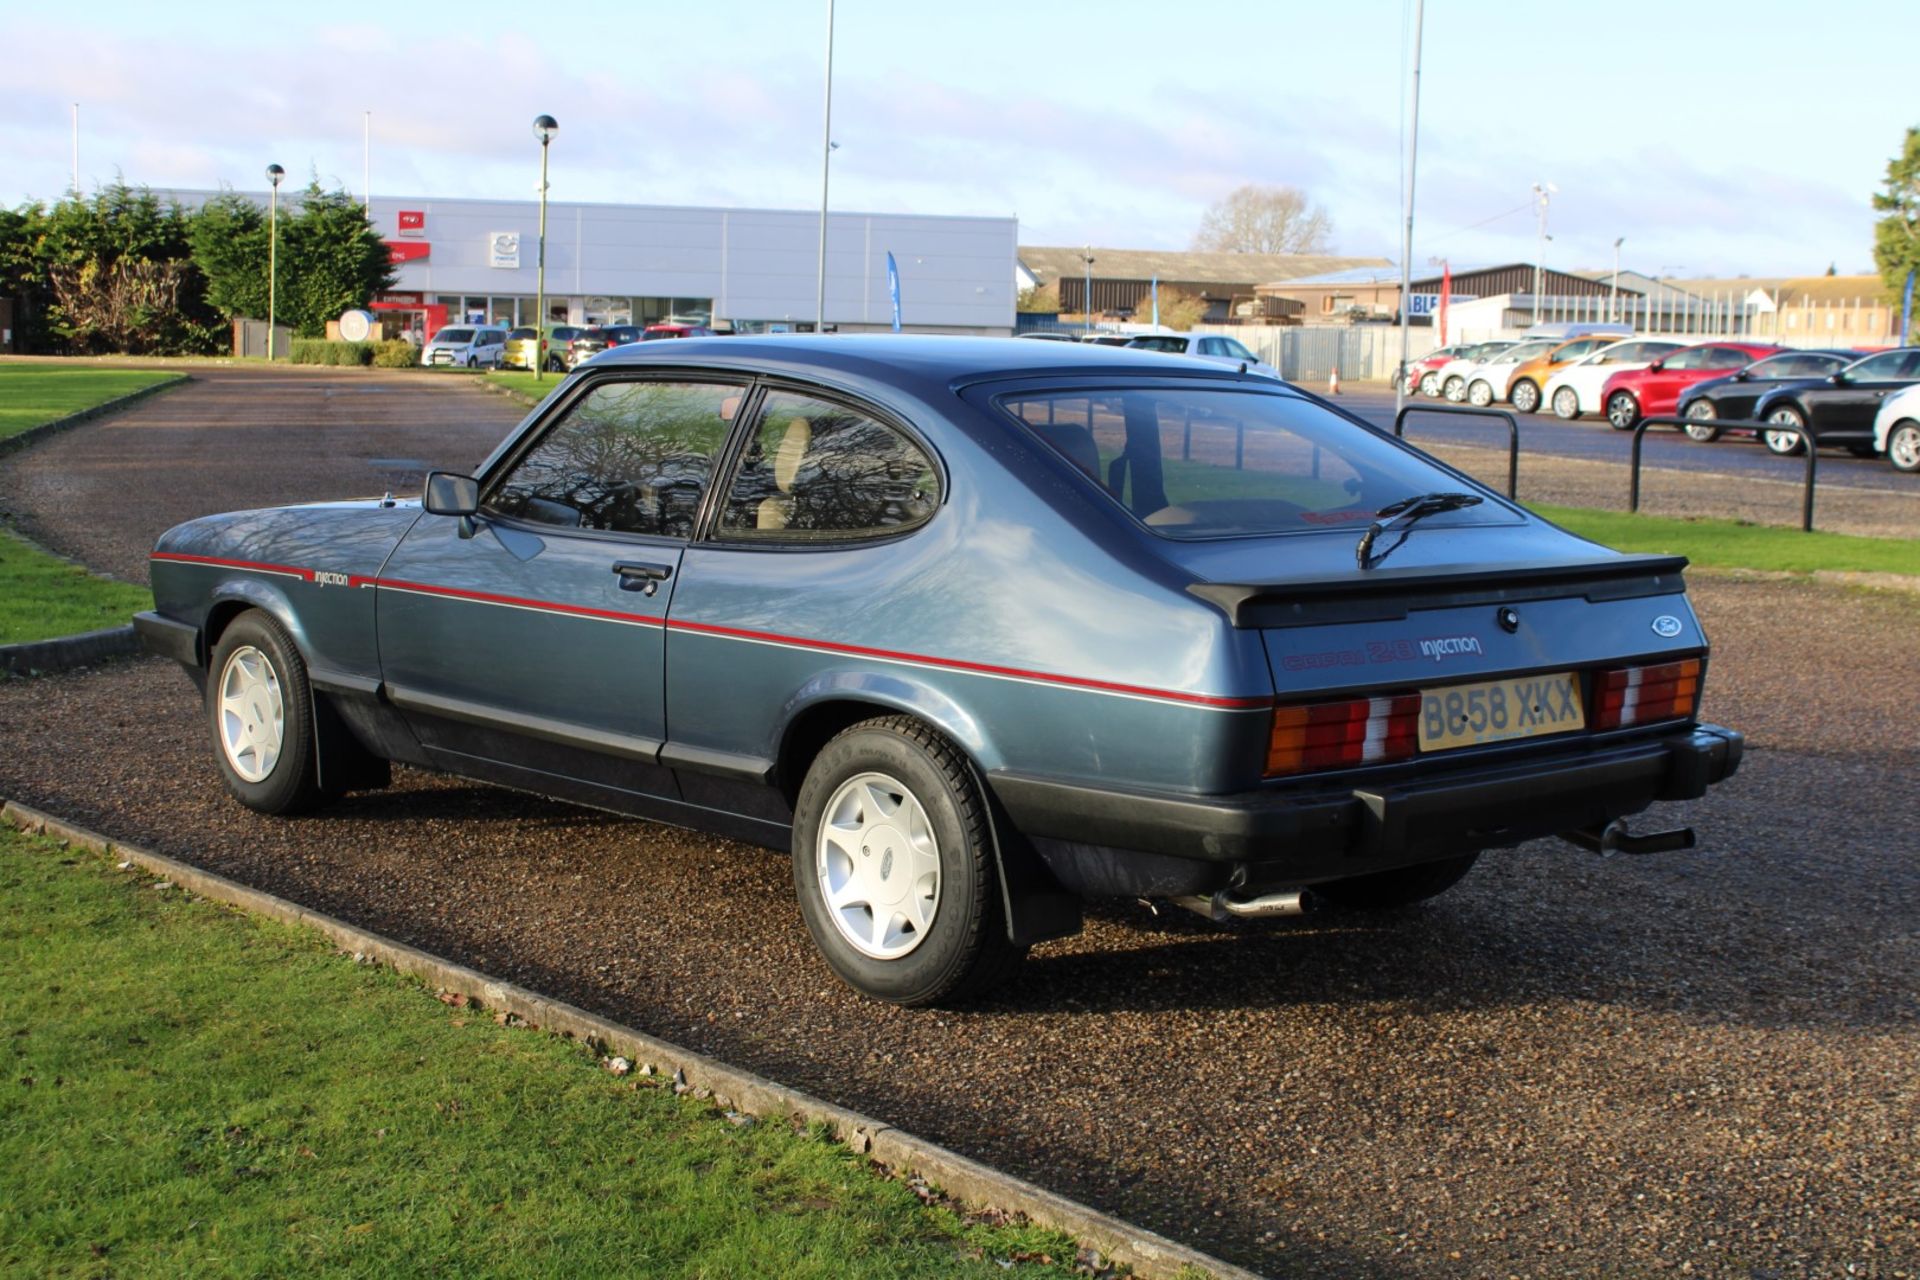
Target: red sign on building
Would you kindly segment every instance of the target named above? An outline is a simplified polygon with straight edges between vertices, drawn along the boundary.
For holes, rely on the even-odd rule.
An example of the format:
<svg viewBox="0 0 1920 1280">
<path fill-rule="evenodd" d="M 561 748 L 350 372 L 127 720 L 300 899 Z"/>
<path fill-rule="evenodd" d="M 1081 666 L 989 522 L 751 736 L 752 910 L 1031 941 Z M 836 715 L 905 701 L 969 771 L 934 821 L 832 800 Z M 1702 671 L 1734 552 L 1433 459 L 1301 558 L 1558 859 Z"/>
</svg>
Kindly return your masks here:
<svg viewBox="0 0 1920 1280">
<path fill-rule="evenodd" d="M 398 213 L 398 231 L 401 236 L 410 237 L 420 237 L 425 235 L 425 216 L 423 211 L 407 211 L 403 210 Z"/>
<path fill-rule="evenodd" d="M 395 264 L 426 258 L 430 255 L 430 244 L 426 242 L 407 242 L 383 241 L 390 252 L 391 261 Z"/>
</svg>

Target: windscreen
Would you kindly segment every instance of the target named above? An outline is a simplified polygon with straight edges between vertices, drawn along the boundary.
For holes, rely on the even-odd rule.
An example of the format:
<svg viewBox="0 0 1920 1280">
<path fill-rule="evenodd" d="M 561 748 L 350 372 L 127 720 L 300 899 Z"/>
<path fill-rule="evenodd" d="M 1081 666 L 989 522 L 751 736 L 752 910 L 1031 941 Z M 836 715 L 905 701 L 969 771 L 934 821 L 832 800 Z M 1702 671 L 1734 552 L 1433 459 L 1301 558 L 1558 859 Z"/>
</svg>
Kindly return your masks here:
<svg viewBox="0 0 1920 1280">
<path fill-rule="evenodd" d="M 1493 357 L 1494 362 L 1503 363 L 1524 363 L 1547 353 L 1560 343 L 1556 340 L 1523 342 L 1498 353 Z"/>
<path fill-rule="evenodd" d="M 1381 508 L 1410 497 L 1442 491 L 1476 491 L 1463 480 L 1375 433 L 1306 400 L 1288 394 L 1234 389 L 1116 388 L 1108 390 L 1023 392 L 998 397 L 997 404 L 1153 532 L 1170 539 L 1199 539 L 1305 532 L 1317 529 L 1365 526 Z M 1485 523 L 1509 514 L 1490 501 L 1474 509 L 1435 515 L 1433 523 Z"/>
<path fill-rule="evenodd" d="M 536 332 L 530 327 L 520 327 L 512 330 L 508 336 L 508 341 L 533 339 Z"/>
<path fill-rule="evenodd" d="M 466 344 L 472 341 L 474 330 L 465 328 L 449 328 L 440 330 L 434 341 L 439 344 L 455 345 Z"/>
</svg>

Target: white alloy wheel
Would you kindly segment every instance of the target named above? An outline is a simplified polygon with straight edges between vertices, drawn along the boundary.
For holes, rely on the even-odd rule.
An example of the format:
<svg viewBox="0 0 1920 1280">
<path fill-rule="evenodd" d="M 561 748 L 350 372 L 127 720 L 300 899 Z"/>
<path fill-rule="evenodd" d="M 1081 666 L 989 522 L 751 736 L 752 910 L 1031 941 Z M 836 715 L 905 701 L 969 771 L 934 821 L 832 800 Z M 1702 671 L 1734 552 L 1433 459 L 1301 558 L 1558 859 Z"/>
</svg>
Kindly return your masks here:
<svg viewBox="0 0 1920 1280">
<path fill-rule="evenodd" d="M 1467 399 L 1470 404 L 1476 407 L 1485 407 L 1491 404 L 1494 397 L 1490 384 L 1483 380 L 1475 380 L 1468 389 Z"/>
<path fill-rule="evenodd" d="M 1419 393 L 1430 398 L 1440 396 L 1440 386 L 1437 372 L 1430 371 L 1423 374 L 1419 383 Z"/>
<path fill-rule="evenodd" d="M 1688 406 L 1684 415 L 1689 424 L 1683 429 L 1692 440 L 1705 443 L 1715 441 L 1720 434 L 1720 428 L 1711 424 L 1717 417 L 1717 411 L 1712 402 L 1704 398 L 1693 400 Z"/>
<path fill-rule="evenodd" d="M 1783 406 L 1769 413 L 1767 421 L 1780 429 L 1768 429 L 1761 433 L 1766 448 L 1772 453 L 1785 456 L 1797 453 L 1802 445 L 1800 430 L 1804 423 L 1799 412 L 1790 406 Z"/>
<path fill-rule="evenodd" d="M 1887 440 L 1887 454 L 1890 462 L 1898 470 L 1911 473 L 1920 470 L 1920 424 L 1910 421 L 1902 421 L 1894 427 Z"/>
<path fill-rule="evenodd" d="M 911 954 L 925 940 L 938 910 L 941 884 L 938 843 L 922 803 L 901 782 L 886 774 L 868 771 L 849 778 L 836 789 L 826 803 L 816 845 L 817 881 L 830 919 L 843 939 L 858 952 L 873 959 L 892 960 Z"/>
<path fill-rule="evenodd" d="M 1564 386 L 1557 389 L 1552 396 L 1551 405 L 1556 416 L 1565 420 L 1578 419 L 1580 412 L 1578 393 L 1571 387 Z"/>
<path fill-rule="evenodd" d="M 279 676 L 266 654 L 250 645 L 239 647 L 229 655 L 218 680 L 220 743 L 229 766 L 246 782 L 257 783 L 269 777 L 280 757 L 285 739 L 285 705 Z"/>
<path fill-rule="evenodd" d="M 1443 390 L 1445 398 L 1451 402 L 1458 403 L 1465 399 L 1465 379 L 1458 375 L 1454 375 L 1446 380 Z"/>
<path fill-rule="evenodd" d="M 1624 392 L 1615 392 L 1606 405 L 1606 412 L 1610 425 L 1618 430 L 1631 430 L 1639 418 L 1639 406 L 1631 394 Z"/>
<path fill-rule="evenodd" d="M 1522 379 L 1511 389 L 1511 399 L 1514 406 L 1519 411 L 1529 413 L 1535 412 L 1539 406 L 1540 393 L 1538 388 L 1531 380 Z"/>
</svg>

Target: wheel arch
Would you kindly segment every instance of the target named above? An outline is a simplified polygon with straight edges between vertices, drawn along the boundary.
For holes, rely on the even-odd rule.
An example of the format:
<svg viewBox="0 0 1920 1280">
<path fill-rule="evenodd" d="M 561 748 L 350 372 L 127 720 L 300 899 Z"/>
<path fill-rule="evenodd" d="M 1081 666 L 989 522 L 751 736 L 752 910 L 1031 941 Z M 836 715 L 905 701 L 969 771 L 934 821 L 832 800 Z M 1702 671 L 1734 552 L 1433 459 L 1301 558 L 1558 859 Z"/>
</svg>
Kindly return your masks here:
<svg viewBox="0 0 1920 1280">
<path fill-rule="evenodd" d="M 270 615 L 290 636 L 303 659 L 310 659 L 311 650 L 305 628 L 283 593 L 263 583 L 246 579 L 236 579 L 223 583 L 215 589 L 201 629 L 203 651 L 209 663 L 222 634 L 238 616 L 250 609 L 258 609 Z"/>
</svg>

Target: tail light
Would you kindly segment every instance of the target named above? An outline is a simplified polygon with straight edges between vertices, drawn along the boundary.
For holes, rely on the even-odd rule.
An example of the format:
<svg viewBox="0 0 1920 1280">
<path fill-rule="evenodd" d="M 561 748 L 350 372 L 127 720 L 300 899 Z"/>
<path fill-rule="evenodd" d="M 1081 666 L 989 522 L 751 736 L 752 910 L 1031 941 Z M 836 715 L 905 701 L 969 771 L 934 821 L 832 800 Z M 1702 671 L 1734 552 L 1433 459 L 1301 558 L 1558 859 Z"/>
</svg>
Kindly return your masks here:
<svg viewBox="0 0 1920 1280">
<path fill-rule="evenodd" d="M 1665 664 L 1623 668 L 1601 672 L 1596 679 L 1593 727 L 1600 730 L 1692 717 L 1697 709 L 1702 664 L 1698 658 Z"/>
<path fill-rule="evenodd" d="M 1410 758 L 1417 752 L 1418 695 L 1401 695 L 1277 707 L 1274 716 L 1265 774 L 1270 777 L 1316 770 L 1389 762 Z"/>
</svg>

